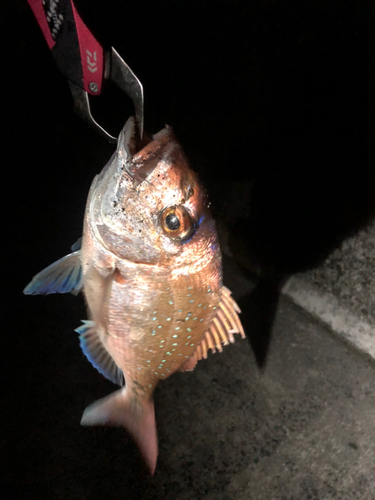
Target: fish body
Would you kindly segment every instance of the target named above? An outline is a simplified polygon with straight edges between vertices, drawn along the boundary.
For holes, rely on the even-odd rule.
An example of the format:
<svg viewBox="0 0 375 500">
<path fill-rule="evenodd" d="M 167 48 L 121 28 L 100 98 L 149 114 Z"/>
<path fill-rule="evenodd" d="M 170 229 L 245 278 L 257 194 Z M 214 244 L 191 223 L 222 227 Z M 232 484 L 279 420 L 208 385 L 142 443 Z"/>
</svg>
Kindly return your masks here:
<svg viewBox="0 0 375 500">
<path fill-rule="evenodd" d="M 90 319 L 77 329 L 83 351 L 95 367 L 105 376 L 122 387 L 118 391 L 88 407 L 82 416 L 82 425 L 124 425 L 132 435 L 153 474 L 157 457 L 157 439 L 152 394 L 158 381 L 166 378 L 177 370 L 191 370 L 210 348 L 214 351 L 233 340 L 233 333 L 244 333 L 237 314 L 240 310 L 222 283 L 221 254 L 214 222 L 209 209 L 207 197 L 196 175 L 190 168 L 181 147 L 168 127 L 157 134 L 139 152 L 135 151 L 135 123 L 130 118 L 120 135 L 116 152 L 101 173 L 93 180 L 86 206 L 81 248 L 40 273 L 25 289 L 25 293 L 48 293 L 83 290 Z"/>
</svg>

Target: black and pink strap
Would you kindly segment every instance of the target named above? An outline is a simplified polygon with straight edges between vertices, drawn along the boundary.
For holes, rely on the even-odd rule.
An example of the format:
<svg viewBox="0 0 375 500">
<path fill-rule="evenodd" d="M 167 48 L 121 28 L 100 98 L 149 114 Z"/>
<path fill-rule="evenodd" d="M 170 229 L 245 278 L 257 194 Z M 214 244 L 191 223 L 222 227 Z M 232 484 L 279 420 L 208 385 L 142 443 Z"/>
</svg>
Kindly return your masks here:
<svg viewBox="0 0 375 500">
<path fill-rule="evenodd" d="M 72 0 L 27 0 L 38 22 L 43 34 L 61 72 L 72 82 L 91 95 L 99 95 L 102 90 L 104 75 L 104 54 L 103 49 L 83 22 L 76 9 Z"/>
</svg>

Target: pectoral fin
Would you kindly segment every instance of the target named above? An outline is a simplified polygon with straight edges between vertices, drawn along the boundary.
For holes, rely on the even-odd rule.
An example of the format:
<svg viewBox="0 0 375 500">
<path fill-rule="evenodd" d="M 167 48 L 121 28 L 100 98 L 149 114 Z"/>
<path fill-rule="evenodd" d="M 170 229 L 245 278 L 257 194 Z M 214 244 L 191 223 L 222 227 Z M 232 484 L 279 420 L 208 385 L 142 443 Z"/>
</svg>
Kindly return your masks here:
<svg viewBox="0 0 375 500">
<path fill-rule="evenodd" d="M 105 377 L 115 384 L 122 386 L 124 382 L 123 374 L 121 370 L 110 355 L 103 344 L 97 332 L 94 321 L 81 321 L 84 323 L 75 330 L 80 336 L 80 345 L 85 355 L 92 365 Z"/>
<path fill-rule="evenodd" d="M 27 295 L 65 293 L 71 292 L 76 295 L 78 294 L 82 287 L 82 278 L 81 255 L 80 250 L 67 255 L 49 266 L 37 274 L 25 288 L 23 293 Z"/>
<path fill-rule="evenodd" d="M 80 237 L 71 247 L 71 251 L 74 252 L 80 250 L 82 245 L 82 237 Z"/>
<path fill-rule="evenodd" d="M 245 333 L 238 315 L 241 312 L 239 307 L 232 297 L 229 289 L 223 286 L 221 300 L 218 306 L 216 316 L 213 320 L 208 330 L 198 345 L 196 350 L 192 356 L 181 366 L 180 371 L 192 371 L 199 360 L 207 358 L 208 351 L 210 348 L 214 354 L 217 351 L 222 352 L 224 346 L 235 341 L 233 335 L 240 332 L 242 338 L 245 338 Z"/>
</svg>

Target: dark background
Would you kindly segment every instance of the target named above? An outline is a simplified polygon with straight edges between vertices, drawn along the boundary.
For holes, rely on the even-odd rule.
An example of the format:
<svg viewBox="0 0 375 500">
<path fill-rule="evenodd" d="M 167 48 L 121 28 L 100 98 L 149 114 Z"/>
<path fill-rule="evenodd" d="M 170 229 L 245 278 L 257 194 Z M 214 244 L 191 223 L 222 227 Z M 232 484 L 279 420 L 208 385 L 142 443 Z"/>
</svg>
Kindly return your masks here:
<svg viewBox="0 0 375 500">
<path fill-rule="evenodd" d="M 316 265 L 344 237 L 368 222 L 374 212 L 375 6 L 371 0 L 323 1 L 189 1 L 155 0 L 151 1 L 77 0 L 76 5 L 83 19 L 105 46 L 115 46 L 145 86 L 145 129 L 154 134 L 167 123 L 173 127 L 209 193 L 215 217 L 229 227 L 229 246 L 239 265 L 263 278 L 273 291 L 291 273 Z M 9 499 L 18 492 L 29 498 L 127 498 L 103 486 L 103 478 L 113 477 L 130 498 L 137 498 L 146 487 L 146 474 L 132 442 L 112 429 L 95 429 L 91 434 L 79 427 L 80 413 L 89 402 L 109 392 L 110 384 L 99 377 L 83 359 L 73 330 L 85 316 L 83 301 L 70 296 L 24 297 L 21 290 L 39 270 L 67 253 L 80 234 L 84 207 L 91 180 L 101 169 L 115 149 L 75 116 L 66 79 L 59 73 L 27 3 L 17 0 L 0 5 L 0 25 L 2 73 L 2 144 L 3 324 L 3 409 L 6 468 L 1 472 Z M 119 130 L 132 110 L 124 95 L 111 91 L 95 109 L 99 121 L 112 131 Z M 267 304 L 259 315 L 273 319 Z M 264 303 L 261 285 L 255 302 Z"/>
</svg>

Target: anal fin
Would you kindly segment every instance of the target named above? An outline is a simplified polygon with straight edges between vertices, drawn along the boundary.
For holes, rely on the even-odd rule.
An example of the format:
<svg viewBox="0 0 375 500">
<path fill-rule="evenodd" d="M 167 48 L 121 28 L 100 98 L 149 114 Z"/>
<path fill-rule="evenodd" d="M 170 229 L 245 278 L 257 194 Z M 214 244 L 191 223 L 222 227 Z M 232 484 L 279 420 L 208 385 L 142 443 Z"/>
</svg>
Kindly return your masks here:
<svg viewBox="0 0 375 500">
<path fill-rule="evenodd" d="M 224 346 L 234 342 L 234 334 L 238 333 L 245 339 L 245 333 L 238 315 L 241 312 L 239 307 L 232 297 L 229 289 L 223 286 L 221 300 L 218 306 L 216 315 L 204 336 L 197 346 L 197 348 L 191 357 L 180 367 L 179 371 L 192 371 L 199 360 L 207 358 L 208 351 L 210 348 L 214 354 L 217 351 L 222 352 Z"/>
<path fill-rule="evenodd" d="M 81 321 L 84 323 L 74 331 L 79 332 L 80 345 L 83 352 L 92 365 L 105 377 L 114 383 L 120 386 L 124 385 L 124 378 L 122 372 L 108 352 L 98 335 L 94 321 Z"/>
</svg>

